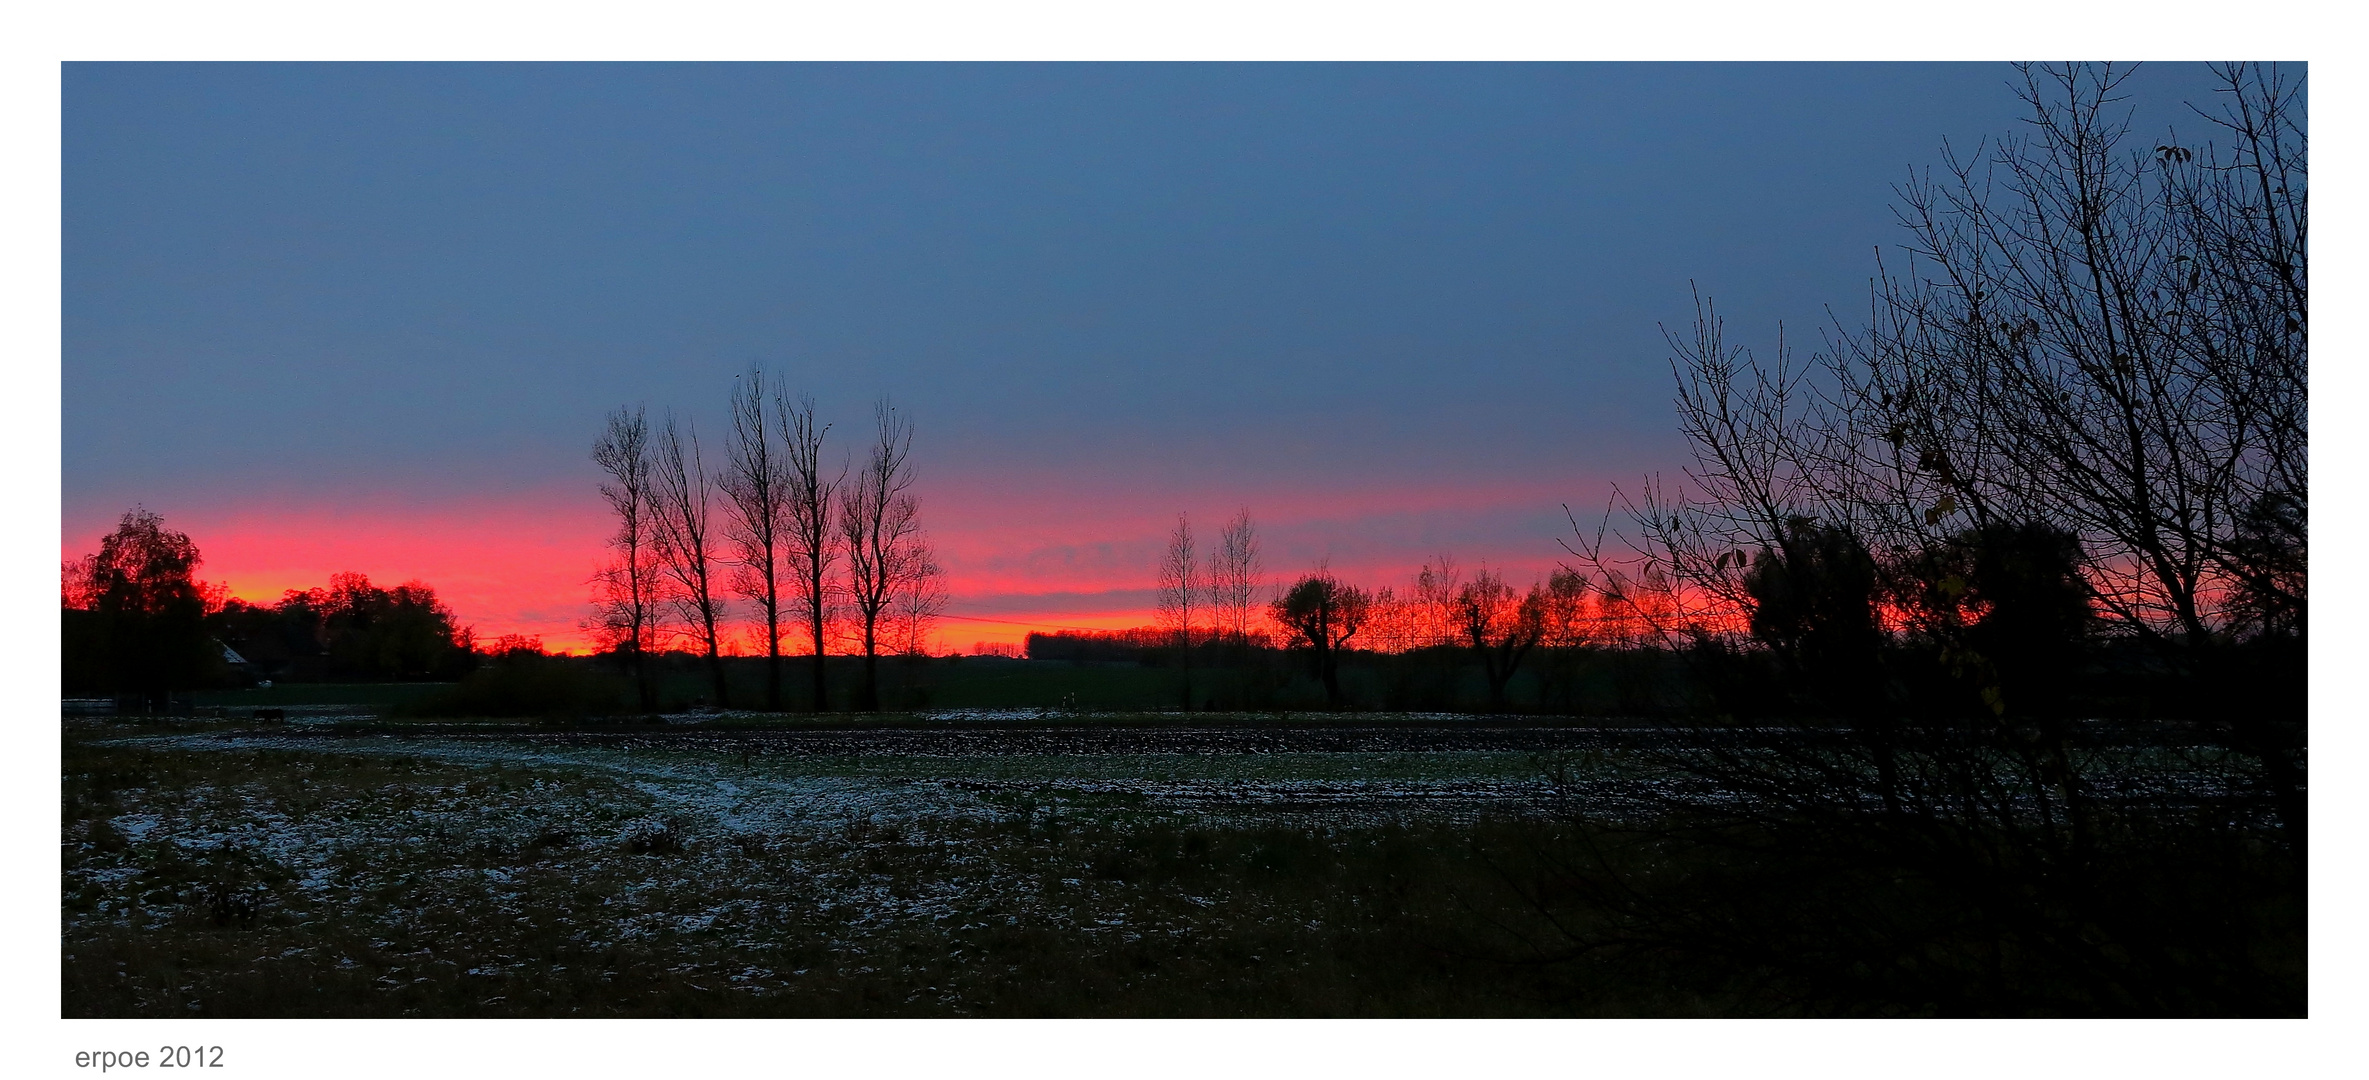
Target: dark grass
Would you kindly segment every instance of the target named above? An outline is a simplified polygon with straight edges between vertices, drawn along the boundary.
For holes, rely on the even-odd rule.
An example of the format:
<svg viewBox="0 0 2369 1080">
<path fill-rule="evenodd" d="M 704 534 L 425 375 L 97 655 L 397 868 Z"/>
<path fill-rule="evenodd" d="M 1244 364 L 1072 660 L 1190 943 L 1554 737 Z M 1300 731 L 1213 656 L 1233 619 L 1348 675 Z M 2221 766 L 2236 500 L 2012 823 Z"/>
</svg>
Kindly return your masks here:
<svg viewBox="0 0 2369 1080">
<path fill-rule="evenodd" d="M 1480 711 L 1487 702 L 1479 673 L 1458 653 L 1399 656 L 1350 655 L 1341 671 L 1346 700 L 1331 706 L 1299 655 L 1275 653 L 1219 658 L 1185 673 L 1164 653 L 1152 653 L 1152 663 L 1014 659 L 988 656 L 882 657 L 878 666 L 881 704 L 890 711 L 1039 709 L 1090 712 L 1206 711 L 1307 713 L 1341 711 Z M 577 657 L 521 665 L 492 660 L 462 683 L 282 683 L 269 687 L 200 690 L 181 696 L 202 710 L 345 706 L 412 715 L 501 714 L 575 719 L 637 711 L 626 673 L 610 660 Z M 1636 658 L 1561 655 L 1518 672 L 1507 693 L 1513 711 L 1574 715 L 1636 715 L 1644 699 L 1623 690 L 1619 676 Z M 765 662 L 761 657 L 726 658 L 727 701 L 718 703 L 703 661 L 681 653 L 652 658 L 653 688 L 662 713 L 700 708 L 767 709 Z M 856 698 L 863 667 L 860 657 L 832 656 L 827 664 L 830 704 L 844 711 Z M 785 657 L 780 712 L 813 713 L 806 657 Z"/>
<path fill-rule="evenodd" d="M 706 833 L 663 822 L 613 830 L 636 810 L 625 791 L 588 792 L 619 807 L 610 821 L 540 820 L 534 785 L 588 780 L 333 754 L 175 752 L 75 745 L 67 763 L 67 896 L 64 999 L 68 1016 L 705 1015 L 1242 1015 L 1553 1014 L 1574 1008 L 1572 973 L 1520 962 L 1507 935 L 1472 912 L 1507 899 L 1468 827 L 1198 829 L 1134 811 L 1127 800 L 1013 798 L 1002 821 L 931 822 L 916 830 L 865 825 L 803 837 Z M 409 821 L 423 832 L 410 842 L 382 830 L 335 853 L 336 903 L 300 886 L 301 869 L 234 842 L 196 854 L 154 835 L 134 842 L 107 824 L 111 815 L 235 804 L 293 820 Z M 464 833 L 462 818 L 437 804 L 513 823 Z M 107 885 L 75 872 L 101 864 L 138 870 Z M 1629 1000 L 1648 1011 L 1694 1011 L 1691 998 Z M 500 894 L 462 882 L 490 870 L 509 878 Z"/>
<path fill-rule="evenodd" d="M 958 661 L 936 660 L 916 665 L 901 660 L 889 662 L 884 699 L 917 708 L 1073 708 L 1099 710 L 1181 708 L 1179 676 L 1173 671 L 1133 664 L 1105 664 L 1018 660 L 989 657 L 965 657 Z"/>
<path fill-rule="evenodd" d="M 462 766 L 372 750 L 378 739 L 326 740 L 318 750 L 174 749 L 97 741 L 119 730 L 86 724 L 67 729 L 62 815 L 64 1007 L 67 1016 L 1538 1015 L 2300 1015 L 2306 1004 L 2300 871 L 2260 834 L 2166 826 L 2104 855 L 2092 914 L 2035 912 L 2030 926 L 1995 925 L 2018 904 L 1974 900 L 2043 884 L 1960 858 L 1906 859 L 1879 838 L 1785 826 L 1583 822 L 1552 814 L 1356 824 L 1285 805 L 1229 826 L 1148 807 L 1141 796 L 1065 785 L 1061 758 L 1009 758 L 1048 778 L 982 785 L 991 814 L 858 815 L 795 830 L 751 831 L 676 811 L 633 784 L 553 764 Z"/>
<path fill-rule="evenodd" d="M 194 706 L 230 709 L 299 706 L 394 706 L 416 702 L 448 690 L 454 684 L 418 682 L 414 683 L 279 683 L 269 687 L 197 691 L 186 695 Z"/>
</svg>

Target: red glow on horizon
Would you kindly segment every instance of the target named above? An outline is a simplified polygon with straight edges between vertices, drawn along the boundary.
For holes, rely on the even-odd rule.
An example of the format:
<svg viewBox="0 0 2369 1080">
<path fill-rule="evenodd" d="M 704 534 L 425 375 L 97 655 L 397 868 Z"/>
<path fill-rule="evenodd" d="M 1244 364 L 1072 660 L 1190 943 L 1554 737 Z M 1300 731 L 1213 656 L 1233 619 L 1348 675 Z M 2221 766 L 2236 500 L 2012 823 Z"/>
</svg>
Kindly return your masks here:
<svg viewBox="0 0 2369 1080">
<path fill-rule="evenodd" d="M 227 585 L 233 597 L 252 603 L 276 603 L 287 590 L 323 587 L 335 572 L 360 572 L 382 587 L 423 580 L 483 642 L 505 634 L 536 636 L 552 651 L 590 651 L 592 638 L 577 625 L 588 612 L 589 578 L 597 563 L 604 526 L 597 507 L 460 504 L 425 509 L 405 508 L 376 511 L 347 509 L 167 515 L 166 526 L 190 534 L 204 558 L 197 575 Z M 65 543 L 68 560 L 96 549 L 103 528 Z"/>
<path fill-rule="evenodd" d="M 1271 587 L 1286 583 L 1327 557 L 1333 573 L 1368 587 L 1399 583 L 1436 551 L 1407 541 L 1403 520 L 1420 514 L 1451 518 L 1554 506 L 1537 491 L 1444 484 L 1417 490 L 1376 486 L 1288 496 L 1280 492 L 1132 495 L 1080 491 L 1052 478 L 1005 475 L 943 485 L 924 492 L 924 521 L 947 573 L 953 605 L 932 632 L 932 652 L 969 652 L 981 644 L 1018 645 L 1031 631 L 1118 630 L 1154 625 L 1152 567 L 1175 513 L 1142 509 L 1149 499 L 1188 502 L 1205 551 L 1236 506 L 1250 505 L 1266 546 L 1266 576 Z M 483 642 L 507 634 L 539 637 L 548 650 L 584 653 L 597 645 L 581 624 L 591 613 L 591 576 L 605 558 L 606 512 L 592 492 L 552 491 L 499 499 L 319 502 L 282 508 L 165 509 L 166 525 L 189 534 L 205 557 L 198 574 L 248 603 L 274 603 L 288 590 L 323 587 L 333 573 L 360 572 L 382 587 L 423 580 Z M 1541 576 L 1551 566 L 1552 538 L 1539 536 L 1529 559 L 1467 545 L 1458 558 Z M 62 557 L 69 561 L 91 552 L 115 520 L 76 516 L 80 528 L 64 537 Z M 737 601 L 726 650 L 741 655 L 763 654 L 762 630 L 748 622 L 748 605 Z M 791 632 L 784 650 L 799 648 Z"/>
</svg>

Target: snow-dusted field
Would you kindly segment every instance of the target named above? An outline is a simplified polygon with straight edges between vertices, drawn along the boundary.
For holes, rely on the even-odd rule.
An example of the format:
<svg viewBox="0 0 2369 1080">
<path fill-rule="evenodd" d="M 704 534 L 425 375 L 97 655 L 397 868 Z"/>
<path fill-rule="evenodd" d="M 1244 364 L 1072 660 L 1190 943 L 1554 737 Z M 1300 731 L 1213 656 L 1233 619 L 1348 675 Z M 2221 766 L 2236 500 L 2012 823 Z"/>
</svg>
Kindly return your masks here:
<svg viewBox="0 0 2369 1080">
<path fill-rule="evenodd" d="M 1318 940 L 1329 898 L 1287 902 L 1245 872 L 1393 829 L 1445 829 L 1538 807 L 1553 795 L 1523 739 L 1448 739 L 1457 749 L 1424 749 L 1423 739 L 1212 731 L 961 734 L 929 731 L 765 733 L 683 729 L 612 736 L 529 732 L 354 733 L 323 725 L 122 735 L 87 726 L 71 738 L 64 894 L 70 1012 L 272 1012 L 273 986 L 331 979 L 360 1011 L 637 1011 L 601 994 L 626 982 L 645 1004 L 654 993 L 796 1003 L 789 1011 L 830 1011 L 843 994 L 896 992 L 882 1007 L 962 1009 L 983 992 L 957 984 L 1016 973 L 930 974 L 1020 935 L 1047 938 L 1094 956 L 1285 932 L 1284 943 L 1245 952 L 1292 954 L 1296 939 Z M 224 952 L 209 959 L 187 957 L 193 941 Z"/>
<path fill-rule="evenodd" d="M 1491 1011 L 1522 1011 L 1530 997 L 1499 968 L 1437 949 L 1441 934 L 1496 933 L 1527 916 L 1506 868 L 1571 809 L 1601 822 L 1651 812 L 1659 795 L 1718 805 L 1737 797 L 1654 777 L 1632 750 L 1667 731 L 1539 726 L 1504 719 L 1388 717 L 1296 725 L 1210 721 L 1046 723 L 1034 713 L 913 717 L 873 726 L 785 724 L 709 713 L 658 726 L 579 730 L 473 724 L 383 724 L 369 717 L 292 717 L 281 726 L 212 722 L 132 729 L 68 718 L 62 938 L 69 1015 L 1053 1012 L 1441 1010 L 1440 998 L 1389 999 L 1380 981 L 1414 994 L 1481 994 Z M 2096 775 L 2096 795 L 2144 800 L 2212 798 L 2229 780 L 2174 748 L 2132 748 Z"/>
<path fill-rule="evenodd" d="M 1346 817 L 1362 824 L 1415 816 L 1462 816 L 1524 808 L 1552 794 L 1532 751 L 1517 749 L 1370 749 L 1338 733 L 1317 734 L 1343 746 L 1313 750 L 1306 734 L 1186 730 L 1119 733 L 1001 732 L 986 740 L 943 730 L 670 736 L 317 737 L 296 733 L 187 734 L 99 740 L 100 745 L 204 753 L 265 751 L 362 755 L 485 768 L 522 768 L 597 779 L 632 790 L 654 809 L 703 834 L 829 830 L 855 821 L 883 825 L 929 819 L 1000 821 L 1035 798 L 1049 806 L 1086 794 L 1122 803 L 1131 811 L 1242 824 Z"/>
</svg>

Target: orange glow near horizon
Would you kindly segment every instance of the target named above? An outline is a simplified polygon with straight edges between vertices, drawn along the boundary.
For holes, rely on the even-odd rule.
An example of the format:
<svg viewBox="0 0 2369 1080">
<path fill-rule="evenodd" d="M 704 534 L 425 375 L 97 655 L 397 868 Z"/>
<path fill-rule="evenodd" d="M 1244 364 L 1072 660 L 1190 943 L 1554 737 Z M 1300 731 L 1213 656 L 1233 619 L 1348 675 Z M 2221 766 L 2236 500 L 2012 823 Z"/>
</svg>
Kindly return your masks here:
<svg viewBox="0 0 2369 1080">
<path fill-rule="evenodd" d="M 481 641 L 507 634 L 535 635 L 552 651 L 591 652 L 598 646 L 580 622 L 590 614 L 590 576 L 605 554 L 602 541 L 608 525 L 598 508 L 548 508 L 512 505 L 461 507 L 385 514 L 289 512 L 224 516 L 181 515 L 167 519 L 167 526 L 190 534 L 204 556 L 198 576 L 227 586 L 231 596 L 248 603 L 273 604 L 287 591 L 323 587 L 334 573 L 360 572 L 382 587 L 414 580 L 426 581 Z M 1019 644 L 1031 630 L 1120 629 L 1151 623 L 1155 613 L 1139 604 L 1093 604 L 1091 596 L 1047 590 L 1026 575 L 949 575 L 956 605 L 933 631 L 933 652 L 967 652 L 980 643 Z M 763 653 L 762 630 L 737 617 L 724 638 L 727 651 L 744 656 Z M 61 559 L 70 561 L 97 548 L 100 531 L 64 543 Z M 785 650 L 800 649 L 795 631 L 786 631 Z M 989 601 L 990 610 L 969 611 L 973 597 Z M 1029 583 L 1043 600 L 1030 603 Z M 998 586 L 1022 585 L 1024 590 L 1000 591 Z"/>
<path fill-rule="evenodd" d="M 371 512 L 345 509 L 166 515 L 166 526 L 190 534 L 204 558 L 197 575 L 227 585 L 232 596 L 253 603 L 275 603 L 286 590 L 323 587 L 334 572 L 359 572 L 383 587 L 413 580 L 424 581 L 482 641 L 506 634 L 538 635 L 548 648 L 587 652 L 592 640 L 578 625 L 589 612 L 589 579 L 598 562 L 604 525 L 596 508 L 485 503 Z M 64 554 L 69 560 L 96 548 L 101 531 L 68 540 Z"/>
<path fill-rule="evenodd" d="M 606 511 L 589 492 L 535 492 L 505 499 L 381 501 L 281 508 L 160 508 L 168 527 L 191 535 L 205 558 L 198 575 L 250 603 L 272 603 L 288 590 L 322 587 L 335 572 L 360 572 L 381 586 L 424 580 L 482 642 L 508 633 L 539 637 L 548 649 L 581 653 L 597 647 L 582 623 L 591 613 L 591 576 L 605 558 Z M 1031 631 L 1118 630 L 1155 624 L 1153 566 L 1175 513 L 1143 511 L 1144 497 L 1119 500 L 1022 477 L 1001 476 L 924 493 L 924 520 L 946 572 L 952 603 L 931 634 L 931 651 L 968 653 L 981 644 L 1018 645 Z M 1315 496 L 1193 497 L 1194 523 L 1206 552 L 1235 505 L 1250 504 L 1260 524 L 1269 584 L 1289 580 L 1327 558 L 1333 573 L 1368 586 L 1400 583 L 1435 551 L 1371 538 L 1376 520 L 1390 525 L 1417 514 L 1454 517 L 1555 506 L 1535 492 L 1444 487 L 1434 490 L 1332 491 Z M 68 561 L 93 551 L 115 521 L 79 515 L 61 546 Z M 748 622 L 745 603 L 737 603 L 725 647 L 741 656 L 763 652 L 762 632 Z M 1491 566 L 1542 576 L 1552 558 L 1489 559 Z M 1290 519 L 1260 512 L 1260 504 L 1291 507 Z M 1468 567 L 1497 552 L 1458 551 Z M 1552 539 L 1541 535 L 1535 547 L 1551 553 Z"/>
</svg>

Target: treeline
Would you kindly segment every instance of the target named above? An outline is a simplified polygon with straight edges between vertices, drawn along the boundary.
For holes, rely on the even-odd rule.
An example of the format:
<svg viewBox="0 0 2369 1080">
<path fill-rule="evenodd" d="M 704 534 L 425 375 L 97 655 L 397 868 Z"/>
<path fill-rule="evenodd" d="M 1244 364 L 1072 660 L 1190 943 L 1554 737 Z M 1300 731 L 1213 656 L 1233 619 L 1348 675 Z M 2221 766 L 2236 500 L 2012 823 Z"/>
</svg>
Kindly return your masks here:
<svg viewBox="0 0 2369 1080">
<path fill-rule="evenodd" d="M 376 586 L 360 573 L 333 574 L 327 587 L 287 591 L 272 605 L 228 599 L 213 619 L 220 641 L 241 657 L 257 677 L 283 681 L 452 681 L 475 669 L 481 657 L 473 630 L 460 625 L 428 584 L 416 580 L 391 587 Z M 517 638 L 491 644 L 494 649 L 517 647 Z"/>
<path fill-rule="evenodd" d="M 1172 632 L 1154 628 L 1142 627 L 1109 631 L 1084 631 L 1030 632 L 1024 639 L 1022 653 L 1027 659 L 1092 663 L 1160 663 L 1176 647 Z"/>
<path fill-rule="evenodd" d="M 1665 780 L 1646 824 L 1577 812 L 1546 839 L 1525 890 L 1550 922 L 1545 952 L 1651 966 L 1677 985 L 1756 988 L 1797 1012 L 2299 1015 L 2304 1008 L 2307 709 L 2306 147 L 2301 83 L 2273 66 L 2225 65 L 2212 122 L 2227 146 L 2131 138 L 2118 99 L 2127 68 L 2025 67 L 2028 132 L 1902 188 L 1912 265 L 1879 270 L 1868 324 L 1836 327 L 1813 363 L 1731 347 L 1707 301 L 1689 334 L 1671 335 L 1680 427 L 1695 455 L 1682 483 L 1647 483 L 1594 535 L 1569 539 L 1575 566 L 1645 631 L 1636 642 L 1668 663 L 1677 732 L 1639 762 Z"/>
<path fill-rule="evenodd" d="M 1159 560 L 1157 625 L 1120 631 L 1030 634 L 1025 648 L 1031 659 L 1094 662 L 1132 662 L 1178 669 L 1176 699 L 1184 708 L 1356 708 L 1557 712 L 1660 712 L 1679 706 L 1667 694 L 1644 692 L 1669 665 L 1657 657 L 1633 655 L 1659 642 L 1662 600 L 1612 576 L 1596 582 L 1572 566 L 1561 566 L 1523 588 L 1485 564 L 1468 574 L 1448 555 L 1430 560 L 1404 582 L 1367 587 L 1347 581 L 1322 565 L 1281 586 L 1268 585 L 1257 524 L 1245 508 L 1223 525 L 1215 549 L 1204 554 L 1188 514 L 1180 514 Z"/>
<path fill-rule="evenodd" d="M 186 534 L 166 528 L 159 515 L 137 508 L 126 513 L 94 553 L 64 567 L 62 615 L 63 687 L 69 695 L 111 694 L 149 712 L 169 709 L 174 692 L 275 681 L 448 681 L 465 676 L 482 658 L 472 630 L 459 624 L 431 586 L 418 580 L 384 588 L 355 573 L 334 574 L 326 587 L 288 591 L 275 603 L 259 604 L 228 597 L 226 588 L 204 582 L 195 575 L 203 556 Z"/>
<path fill-rule="evenodd" d="M 1246 510 L 1229 527 L 1228 544 L 1241 554 L 1210 561 L 1234 564 L 1182 575 L 1190 521 L 1182 521 L 1170 547 L 1162 627 L 1029 634 L 1025 654 L 1035 660 L 1140 664 L 1202 672 L 1203 689 L 1187 707 L 1306 707 L 1547 712 L 1634 712 L 1652 705 L 1611 685 L 1609 653 L 1637 646 L 1643 628 L 1628 606 L 1564 567 L 1520 589 L 1485 564 L 1468 575 L 1447 555 L 1428 562 L 1402 583 L 1360 587 L 1321 567 L 1271 592 L 1258 570 L 1256 531 Z"/>
<path fill-rule="evenodd" d="M 1540 757 L 1558 807 L 1497 855 L 1535 921 L 1521 931 L 1524 964 L 1640 972 L 1685 994 L 1744 996 L 1786 1013 L 2300 1015 L 2305 1011 L 2308 776 L 2307 148 L 2301 80 L 2273 65 L 2223 65 L 2217 104 L 2197 110 L 2223 144 L 2133 138 L 2119 100 L 2128 68 L 2024 67 L 2027 129 L 1901 188 L 1911 265 L 1878 268 L 1868 322 L 1835 328 L 1810 362 L 1733 347 L 1707 300 L 1689 333 L 1670 334 L 1679 426 L 1694 454 L 1682 478 L 1623 493 L 1599 529 L 1565 537 L 1569 566 L 1524 589 L 1485 570 L 1456 582 L 1429 566 L 1406 592 L 1360 587 L 1320 568 L 1288 584 L 1267 609 L 1285 651 L 1210 648 L 1241 624 L 1194 588 L 1205 568 L 1181 519 L 1161 571 L 1163 631 L 1186 685 L 1353 707 L 1425 700 L 1424 679 L 1461 672 L 1460 701 L 1552 709 L 1556 680 L 1660 722 L 1622 733 L 1615 769 L 1591 752 Z"/>
<path fill-rule="evenodd" d="M 919 523 L 910 420 L 884 399 L 875 407 L 875 430 L 861 456 L 832 469 L 827 460 L 826 433 L 813 399 L 768 386 L 761 370 L 742 375 L 729 398 L 731 425 L 720 462 L 710 463 L 694 425 L 669 415 L 653 430 L 641 406 L 611 413 L 591 455 L 607 477 L 598 490 L 614 516 L 609 561 L 596 573 L 595 614 L 587 625 L 631 682 L 643 711 L 659 708 L 659 688 L 652 658 L 674 645 L 700 654 L 708 671 L 708 705 L 728 708 L 734 699 L 722 645 L 740 603 L 747 606 L 740 618 L 764 644 L 764 709 L 784 709 L 784 657 L 803 653 L 810 678 L 805 703 L 816 712 L 832 707 L 826 659 L 835 650 L 862 657 L 852 705 L 860 711 L 880 708 L 880 655 L 920 655 L 947 599 L 941 570 Z"/>
<path fill-rule="evenodd" d="M 1915 266 L 1879 275 L 1868 324 L 1834 329 L 1829 351 L 1801 365 L 1780 345 L 1766 359 L 1726 343 L 1717 313 L 1701 302 L 1691 334 L 1671 335 L 1680 427 L 1695 451 L 1684 485 L 1649 484 L 1627 501 L 1627 526 L 1573 549 L 1665 646 L 1686 656 L 1716 712 L 1832 718 L 1858 724 L 1973 724 L 1993 738 L 2064 748 L 2089 705 L 2073 697 L 2102 667 L 2117 666 L 2138 706 L 2228 756 L 2297 838 L 2303 825 L 2307 608 L 2306 159 L 2299 86 L 2271 68 L 2228 66 L 2218 122 L 2231 149 L 2166 141 L 2134 148 L 2108 105 L 2128 70 L 2077 66 L 2026 71 L 2033 135 L 1902 190 Z"/>
</svg>

